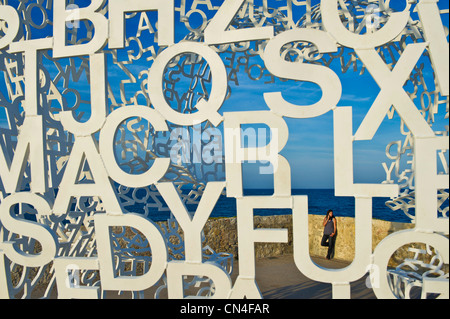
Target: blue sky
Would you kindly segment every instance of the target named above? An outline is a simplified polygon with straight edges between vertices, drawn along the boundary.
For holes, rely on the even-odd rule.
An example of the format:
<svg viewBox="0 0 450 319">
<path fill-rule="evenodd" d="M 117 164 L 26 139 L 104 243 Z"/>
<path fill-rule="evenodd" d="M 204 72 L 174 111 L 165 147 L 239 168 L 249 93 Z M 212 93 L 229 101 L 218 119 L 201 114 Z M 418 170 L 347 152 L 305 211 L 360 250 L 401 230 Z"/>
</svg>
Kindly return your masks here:
<svg viewBox="0 0 450 319">
<path fill-rule="evenodd" d="M 291 167 L 293 188 L 334 188 L 333 139 L 333 122 L 332 111 L 319 117 L 311 119 L 295 119 L 285 118 L 289 128 L 289 140 L 281 154 L 287 158 Z M 221 108 L 219 113 L 248 110 L 269 110 L 263 99 L 263 92 L 281 91 L 287 101 L 301 105 L 311 104 L 320 99 L 321 92 L 317 85 L 305 82 L 285 82 L 277 81 L 271 84 L 264 83 L 265 79 L 254 81 L 248 78 L 242 71 L 239 75 L 239 87 L 231 83 L 232 91 L 230 99 L 226 100 Z M 400 133 L 400 118 L 395 114 L 393 120 L 385 120 L 372 141 L 354 142 L 354 168 L 355 182 L 380 183 L 386 178 L 381 162 L 386 162 L 389 166 L 390 162 L 385 155 L 386 145 L 392 141 L 405 139 Z M 338 106 L 352 106 L 354 117 L 354 133 L 380 91 L 378 86 L 367 71 L 360 75 L 350 70 L 346 73 L 341 72 L 336 63 L 331 66 L 340 78 L 343 90 Z M 272 175 L 259 175 L 257 164 L 245 164 L 244 169 L 244 186 L 250 188 L 272 188 L 273 179 Z M 123 74 L 116 66 L 108 69 L 109 80 L 115 92 L 120 91 L 116 87 Z M 183 23 L 175 22 L 175 42 L 180 41 L 188 32 Z M 434 129 L 443 130 L 449 119 L 444 119 L 445 110 L 441 106 Z M 130 70 L 143 70 L 152 64 L 142 59 L 128 66 Z M 41 30 L 33 29 L 33 38 L 52 35 L 51 25 Z M 127 23 L 127 32 L 136 32 L 138 19 L 134 18 Z M 394 8 L 401 11 L 404 1 L 391 1 L 391 6 L 398 6 Z M 42 19 L 40 10 L 33 10 L 32 14 L 36 22 Z M 79 89 L 85 92 L 90 90 L 82 77 Z M 119 51 L 119 60 L 126 60 L 127 48 Z M 424 68 L 428 83 L 433 83 L 430 69 Z M 448 9 L 448 1 L 440 0 L 439 5 L 441 9 Z M 151 24 L 155 28 L 156 14 L 149 13 Z M 190 20 L 193 26 L 198 22 L 198 16 L 193 14 Z M 90 1 L 74 1 L 81 7 L 87 5 Z M 128 85 L 127 90 L 139 89 L 138 85 Z M 294 21 L 300 17 L 300 13 L 297 9 L 294 13 Z M 444 25 L 448 26 L 448 13 L 443 18 Z M 17 8 L 18 1 L 11 0 L 9 4 Z M 269 1 L 269 5 L 276 6 L 278 1 Z M 174 18 L 179 22 L 179 15 L 177 11 Z M 48 17 L 52 20 L 52 12 L 48 10 Z M 206 9 L 205 5 L 199 5 L 200 10 Z M 0 112 L 1 121 L 4 122 L 4 115 Z M 222 1 L 211 1 L 214 5 Z M 52 78 L 56 73 L 53 66 Z M 187 7 L 193 2 L 187 0 Z M 146 41 L 150 41 L 147 33 Z M 176 5 L 181 2 L 176 0 Z"/>
</svg>

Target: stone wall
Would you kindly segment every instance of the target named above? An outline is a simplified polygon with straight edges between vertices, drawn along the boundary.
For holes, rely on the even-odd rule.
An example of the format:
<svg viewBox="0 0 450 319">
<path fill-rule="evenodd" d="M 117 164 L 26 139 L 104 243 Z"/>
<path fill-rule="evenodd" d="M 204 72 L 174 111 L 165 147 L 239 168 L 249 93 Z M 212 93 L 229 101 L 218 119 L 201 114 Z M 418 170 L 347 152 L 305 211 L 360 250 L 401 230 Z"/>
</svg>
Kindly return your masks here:
<svg viewBox="0 0 450 319">
<path fill-rule="evenodd" d="M 208 220 L 204 228 L 205 239 L 207 244 L 217 252 L 226 252 L 231 253 L 238 259 L 238 248 L 237 223 L 236 218 L 214 218 Z M 254 228 L 288 228 L 288 243 L 281 244 L 273 243 L 255 243 L 255 252 L 256 258 L 273 257 L 293 254 L 292 215 L 280 215 L 278 216 L 254 216 Z M 354 218 L 346 217 L 337 217 L 338 229 L 338 235 L 336 243 L 336 250 L 335 259 L 351 262 L 353 260 L 355 247 L 354 235 L 355 231 Z M 323 228 L 322 224 L 324 216 L 309 214 L 309 247 L 311 256 L 320 256 L 325 257 L 328 249 L 320 246 L 322 236 Z M 373 220 L 372 224 L 373 242 L 373 249 L 384 238 L 393 232 L 414 227 L 413 224 L 398 223 L 379 220 Z M 390 266 L 396 266 L 398 262 L 404 259 L 407 250 L 399 249 L 396 254 L 391 260 Z M 51 276 L 49 272 L 51 268 L 47 266 L 45 274 L 39 285 L 40 289 L 46 289 Z M 13 285 L 17 285 L 21 277 L 21 273 L 23 268 L 19 266 L 12 272 Z M 166 228 L 167 222 L 157 222 L 162 228 Z M 39 244 L 36 245 L 36 252 L 41 250 Z M 34 273 L 30 272 L 30 278 L 34 278 Z M 181 228 L 180 227 L 178 230 L 183 237 Z"/>
<path fill-rule="evenodd" d="M 228 252 L 234 254 L 235 258 L 238 258 L 238 248 L 237 225 L 236 218 L 219 218 L 209 220 L 204 228 L 206 243 L 217 252 Z M 254 228 L 288 228 L 288 244 L 268 243 L 255 243 L 255 254 L 257 258 L 272 257 L 291 254 L 293 253 L 292 235 L 292 215 L 280 215 L 276 216 L 254 216 Z M 354 218 L 350 217 L 337 217 L 338 235 L 336 245 L 335 259 L 347 261 L 352 261 L 354 257 L 355 245 L 355 227 Z M 322 224 L 324 216 L 309 214 L 309 248 L 311 256 L 320 256 L 325 257 L 327 252 L 327 247 L 322 247 L 320 244 L 322 238 L 323 228 Z M 390 222 L 381 220 L 373 220 L 372 225 L 372 230 L 373 236 L 372 240 L 373 248 L 384 238 L 393 232 L 414 227 L 414 224 Z"/>
</svg>

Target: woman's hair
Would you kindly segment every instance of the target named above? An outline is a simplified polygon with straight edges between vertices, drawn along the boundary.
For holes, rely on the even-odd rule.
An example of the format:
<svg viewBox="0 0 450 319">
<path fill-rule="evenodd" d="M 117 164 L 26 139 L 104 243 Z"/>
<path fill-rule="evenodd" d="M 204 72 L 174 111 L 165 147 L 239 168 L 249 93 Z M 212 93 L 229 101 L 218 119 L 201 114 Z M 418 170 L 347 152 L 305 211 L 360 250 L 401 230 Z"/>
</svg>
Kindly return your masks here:
<svg viewBox="0 0 450 319">
<path fill-rule="evenodd" d="M 327 212 L 327 217 L 330 213 L 331 211 L 331 217 L 334 217 L 333 210 L 329 209 Z"/>
</svg>

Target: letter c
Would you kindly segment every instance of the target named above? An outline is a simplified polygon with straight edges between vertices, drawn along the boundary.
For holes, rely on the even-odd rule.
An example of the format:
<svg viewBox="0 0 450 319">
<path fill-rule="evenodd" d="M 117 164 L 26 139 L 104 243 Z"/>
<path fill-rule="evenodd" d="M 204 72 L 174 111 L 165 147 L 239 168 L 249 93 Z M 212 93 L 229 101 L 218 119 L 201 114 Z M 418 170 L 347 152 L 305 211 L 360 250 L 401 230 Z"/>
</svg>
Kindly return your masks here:
<svg viewBox="0 0 450 319">
<path fill-rule="evenodd" d="M 114 139 L 117 128 L 122 122 L 131 117 L 142 117 L 152 124 L 156 131 L 167 131 L 168 127 L 165 121 L 157 111 L 144 106 L 131 106 L 120 108 L 114 111 L 108 116 L 100 134 L 99 145 L 100 149 L 100 153 L 109 176 L 118 183 L 128 187 L 144 187 L 156 183 L 159 179 L 163 177 L 170 164 L 170 158 L 156 158 L 151 168 L 147 171 L 139 175 L 134 175 L 124 172 L 116 163 L 114 151 Z"/>
</svg>

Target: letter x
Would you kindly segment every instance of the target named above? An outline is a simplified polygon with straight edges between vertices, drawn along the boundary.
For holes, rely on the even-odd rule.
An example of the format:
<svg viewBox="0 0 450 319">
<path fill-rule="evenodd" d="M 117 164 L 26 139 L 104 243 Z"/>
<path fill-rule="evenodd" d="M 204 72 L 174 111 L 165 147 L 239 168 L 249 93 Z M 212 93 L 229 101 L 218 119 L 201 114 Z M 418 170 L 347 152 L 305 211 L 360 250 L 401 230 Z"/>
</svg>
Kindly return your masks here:
<svg viewBox="0 0 450 319">
<path fill-rule="evenodd" d="M 434 137 L 433 131 L 422 116 L 413 102 L 404 90 L 403 86 L 428 43 L 409 44 L 401 56 L 392 72 L 389 69 L 375 49 L 359 50 L 355 50 L 358 55 L 377 83 L 381 90 L 357 131 L 355 135 L 355 140 L 368 140 L 372 139 L 383 120 L 391 105 L 393 105 L 414 136 L 429 137 Z"/>
</svg>

